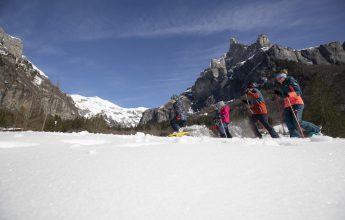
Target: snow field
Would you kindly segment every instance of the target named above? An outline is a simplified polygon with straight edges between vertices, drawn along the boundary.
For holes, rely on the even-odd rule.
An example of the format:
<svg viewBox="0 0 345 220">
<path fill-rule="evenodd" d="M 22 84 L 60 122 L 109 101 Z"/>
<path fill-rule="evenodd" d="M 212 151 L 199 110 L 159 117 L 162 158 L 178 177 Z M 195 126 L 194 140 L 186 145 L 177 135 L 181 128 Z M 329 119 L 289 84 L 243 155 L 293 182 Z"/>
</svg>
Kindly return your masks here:
<svg viewBox="0 0 345 220">
<path fill-rule="evenodd" d="M 230 219 L 304 219 L 341 220 L 345 218 L 345 140 L 326 137 L 314 137 L 310 139 L 293 139 L 287 138 L 277 139 L 265 138 L 261 140 L 248 138 L 223 139 L 204 137 L 169 138 L 149 136 L 141 133 L 131 136 L 92 134 L 85 132 L 69 134 L 59 133 L 17 132 L 0 133 L 0 220 L 81 219 Z"/>
</svg>

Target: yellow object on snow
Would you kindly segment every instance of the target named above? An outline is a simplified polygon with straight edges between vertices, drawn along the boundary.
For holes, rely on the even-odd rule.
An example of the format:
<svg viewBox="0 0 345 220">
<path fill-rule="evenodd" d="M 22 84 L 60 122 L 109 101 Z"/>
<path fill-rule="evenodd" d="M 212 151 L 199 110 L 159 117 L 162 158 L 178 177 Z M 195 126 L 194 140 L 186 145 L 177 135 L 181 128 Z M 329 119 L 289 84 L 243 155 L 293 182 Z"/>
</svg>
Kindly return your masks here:
<svg viewBox="0 0 345 220">
<path fill-rule="evenodd" d="M 187 135 L 188 135 L 189 132 L 176 132 L 178 133 L 173 133 L 168 135 L 168 137 L 181 137 Z"/>
</svg>

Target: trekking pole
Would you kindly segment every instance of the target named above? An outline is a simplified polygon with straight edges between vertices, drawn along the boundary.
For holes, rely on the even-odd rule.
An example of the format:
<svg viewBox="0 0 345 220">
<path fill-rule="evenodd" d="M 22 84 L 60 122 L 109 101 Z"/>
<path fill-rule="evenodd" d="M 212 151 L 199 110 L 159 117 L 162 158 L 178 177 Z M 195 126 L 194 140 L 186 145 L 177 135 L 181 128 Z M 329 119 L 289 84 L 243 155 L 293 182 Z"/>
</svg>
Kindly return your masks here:
<svg viewBox="0 0 345 220">
<path fill-rule="evenodd" d="M 298 119 L 293 108 L 289 99 L 289 97 L 287 97 L 287 99 L 289 103 L 289 105 L 296 121 L 300 132 L 303 138 L 305 138 L 304 134 L 301 127 Z"/>
<path fill-rule="evenodd" d="M 249 105 L 250 107 L 248 98 L 247 94 L 245 94 L 247 103 L 247 107 L 251 113 L 252 115 L 253 113 L 254 112 L 250 109 Z"/>
<path fill-rule="evenodd" d="M 221 124 L 226 138 L 228 138 L 223 124 L 220 118 L 219 120 Z"/>
<path fill-rule="evenodd" d="M 279 97 L 280 96 L 276 95 L 276 101 L 277 111 L 279 112 L 281 119 L 281 124 L 283 129 L 283 133 L 285 136 L 286 132 L 284 126 L 284 121 L 283 116 L 280 110 L 281 110 L 279 101 Z"/>
</svg>

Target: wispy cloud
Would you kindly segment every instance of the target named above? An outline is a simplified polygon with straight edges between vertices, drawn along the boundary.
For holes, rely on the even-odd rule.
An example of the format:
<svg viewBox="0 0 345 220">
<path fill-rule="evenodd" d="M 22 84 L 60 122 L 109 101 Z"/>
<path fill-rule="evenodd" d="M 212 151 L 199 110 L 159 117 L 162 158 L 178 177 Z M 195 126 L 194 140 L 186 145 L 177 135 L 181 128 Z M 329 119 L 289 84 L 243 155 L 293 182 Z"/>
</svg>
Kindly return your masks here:
<svg viewBox="0 0 345 220">
<path fill-rule="evenodd" d="M 35 49 L 34 52 L 41 55 L 50 55 L 61 56 L 66 54 L 66 52 L 59 47 L 52 45 L 37 45 L 32 47 Z"/>
<path fill-rule="evenodd" d="M 74 37 L 84 40 L 94 40 L 106 38 L 150 37 L 154 37 L 178 35 L 191 35 L 196 34 L 201 35 L 205 35 L 217 33 L 224 31 L 247 31 L 270 27 L 271 28 L 282 29 L 290 27 L 302 26 L 310 22 L 310 19 L 300 17 L 296 10 L 301 4 L 302 0 L 293 0 L 289 1 L 275 1 L 245 2 L 241 4 L 236 4 L 233 2 L 214 5 L 206 10 L 190 9 L 190 13 L 182 9 L 177 9 L 166 12 L 142 14 L 136 14 L 137 18 L 132 20 L 127 23 L 119 23 L 119 21 L 109 22 L 106 17 L 95 17 L 87 18 L 79 22 L 77 27 L 73 27 Z"/>
<path fill-rule="evenodd" d="M 163 82 L 144 82 L 142 86 L 136 86 L 131 89 L 138 91 L 140 91 L 156 89 L 163 88 L 167 89 L 170 88 L 176 88 L 178 84 L 179 87 L 183 86 L 185 88 L 192 85 L 195 81 L 196 80 L 187 80 L 181 79 L 179 80 L 172 81 L 168 80 Z"/>
<path fill-rule="evenodd" d="M 175 67 L 186 70 L 187 69 L 193 69 L 200 68 L 200 64 L 204 64 L 204 68 L 208 67 L 210 60 L 216 58 L 220 58 L 223 54 L 227 52 L 227 48 L 228 46 L 227 42 L 224 42 L 220 44 L 217 44 L 211 47 L 193 48 L 189 48 L 182 51 L 177 52 L 176 56 L 177 57 L 172 60 L 175 64 Z"/>
<path fill-rule="evenodd" d="M 278 27 L 281 25 L 300 25 L 304 23 L 301 19 L 297 24 L 292 16 L 294 8 L 298 5 L 300 1 L 289 1 L 261 2 L 254 2 L 241 4 L 237 5 L 232 3 L 227 3 L 216 6 L 203 13 L 188 14 L 184 15 L 177 13 L 172 17 L 167 16 L 157 20 L 154 24 L 150 23 L 155 19 L 141 19 L 132 31 L 125 32 L 121 35 L 126 37 L 131 37 L 135 36 L 139 37 L 186 34 L 210 34 L 230 30 L 244 31 L 266 27 Z"/>
<path fill-rule="evenodd" d="M 131 102 L 144 100 L 149 97 L 145 96 L 136 96 L 134 97 L 125 97 L 127 98 L 122 97 L 118 99 L 116 99 L 116 102 L 121 103 L 131 103 L 131 104 L 133 103 Z"/>
<path fill-rule="evenodd" d="M 99 63 L 98 61 L 85 56 L 71 56 L 67 57 L 66 63 L 75 66 L 79 66 L 86 67 L 86 69 L 94 71 L 101 71 L 103 75 L 107 75 L 109 71 L 107 70 L 105 65 L 103 63 Z"/>
<path fill-rule="evenodd" d="M 247 31 L 268 28 L 282 29 L 292 27 L 303 26 L 310 23 L 313 19 L 321 20 L 317 25 L 331 23 L 334 15 L 327 15 L 328 19 L 320 18 L 317 14 L 309 17 L 303 14 L 303 10 L 309 10 L 310 14 L 314 11 L 319 12 L 326 4 L 324 0 L 315 0 L 309 4 L 313 4 L 313 9 L 304 8 L 306 4 L 303 0 L 275 1 L 266 0 L 262 1 L 245 1 L 239 2 L 235 1 L 225 2 L 218 4 L 207 4 L 208 8 L 194 6 L 184 7 L 184 5 L 166 10 L 162 10 L 160 4 L 145 11 L 134 11 L 127 9 L 129 14 L 125 17 L 126 13 L 115 7 L 113 10 L 97 11 L 98 2 L 94 1 L 89 5 L 80 0 L 77 4 L 61 0 L 62 2 L 55 2 L 46 21 L 42 24 L 48 27 L 52 27 L 51 33 L 48 36 L 50 41 L 74 40 L 83 41 L 91 41 L 112 38 L 145 37 L 153 37 L 177 35 L 190 35 L 194 34 L 205 35 L 217 33 L 224 31 Z M 14 11 L 12 15 L 8 11 L 6 16 L 13 18 L 11 22 L 16 22 L 16 26 L 22 25 L 23 29 L 34 30 L 41 21 L 37 21 L 34 16 L 28 19 L 24 16 L 27 14 L 34 14 L 34 8 L 40 1 L 34 0 L 34 4 L 25 4 L 25 7 L 20 6 L 18 12 Z M 81 10 L 73 10 L 78 6 Z M 4 19 L 0 15 L 0 21 Z M 24 27 L 29 25 L 29 28 Z"/>
</svg>

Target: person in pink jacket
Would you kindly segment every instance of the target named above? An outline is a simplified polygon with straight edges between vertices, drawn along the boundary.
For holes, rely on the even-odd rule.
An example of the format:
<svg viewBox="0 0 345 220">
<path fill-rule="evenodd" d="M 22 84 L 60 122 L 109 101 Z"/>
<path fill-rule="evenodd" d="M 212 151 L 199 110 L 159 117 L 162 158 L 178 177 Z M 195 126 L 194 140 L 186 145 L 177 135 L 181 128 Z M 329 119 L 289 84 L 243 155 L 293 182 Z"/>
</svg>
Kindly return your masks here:
<svg viewBox="0 0 345 220">
<path fill-rule="evenodd" d="M 230 122 L 230 107 L 227 105 L 222 101 L 221 101 L 217 103 L 217 112 L 216 117 L 218 124 L 218 129 L 221 137 L 224 138 L 232 138 L 232 136 L 229 131 L 228 127 Z"/>
</svg>

